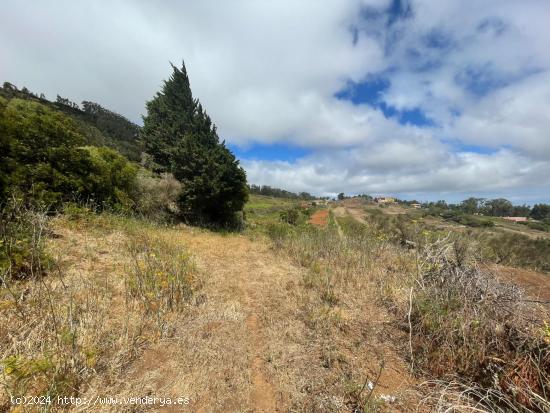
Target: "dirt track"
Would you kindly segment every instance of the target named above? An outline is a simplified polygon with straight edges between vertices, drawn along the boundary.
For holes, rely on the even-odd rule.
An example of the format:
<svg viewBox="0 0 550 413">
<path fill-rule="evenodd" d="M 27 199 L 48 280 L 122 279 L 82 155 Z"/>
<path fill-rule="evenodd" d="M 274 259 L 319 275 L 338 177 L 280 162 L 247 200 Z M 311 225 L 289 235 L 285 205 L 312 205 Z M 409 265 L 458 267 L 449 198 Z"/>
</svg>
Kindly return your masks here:
<svg viewBox="0 0 550 413">
<path fill-rule="evenodd" d="M 179 229 L 156 229 L 172 243 L 183 245 L 194 258 L 197 268 L 196 278 L 202 285 L 195 295 L 191 304 L 182 313 L 173 316 L 173 332 L 162 338 L 146 341 L 147 332 L 136 338 L 139 344 L 135 357 L 119 371 L 95 376 L 87 388 L 82 389 L 82 396 L 93 397 L 102 392 L 114 397 L 156 396 L 163 397 L 189 397 L 189 406 L 140 407 L 138 411 L 195 412 L 280 412 L 295 411 L 350 412 L 350 388 L 359 388 L 369 381 L 374 381 L 382 363 L 385 367 L 373 394 L 395 395 L 401 403 L 400 392 L 410 388 L 413 381 L 407 373 L 408 368 L 395 345 L 404 341 L 400 332 L 391 327 L 389 316 L 382 307 L 376 305 L 372 290 L 365 283 L 358 289 L 342 283 L 336 292 L 338 301 L 329 305 L 321 298 L 318 291 L 306 285 L 311 269 L 293 263 L 286 253 L 274 251 L 267 239 L 233 234 L 224 235 L 186 227 Z M 118 280 L 126 265 L 123 234 L 116 232 L 108 237 L 78 228 L 58 230 L 62 237 L 54 241 L 59 249 L 66 253 L 79 278 L 94 279 L 109 276 L 109 280 Z M 124 314 L 123 296 L 117 301 L 110 300 L 110 308 L 118 314 Z M 392 403 L 390 411 L 407 411 Z M 88 254 L 84 260 L 80 254 L 84 249 Z"/>
<path fill-rule="evenodd" d="M 323 210 L 316 211 L 311 217 L 309 221 L 309 223 L 314 225 L 321 226 L 326 226 L 328 223 L 328 219 L 329 213 L 328 209 L 321 209 Z"/>
<path fill-rule="evenodd" d="M 350 332 L 336 331 L 337 335 L 330 339 L 307 326 L 303 312 L 312 292 L 304 290 L 302 282 L 306 269 L 291 264 L 288 258 L 275 254 L 267 243 L 250 240 L 243 236 L 224 236 L 199 231 L 182 233 L 182 240 L 196 257 L 199 268 L 204 274 L 205 282 L 203 293 L 206 298 L 203 304 L 196 308 L 172 340 L 147 351 L 141 362 L 133 366 L 133 370 L 145 383 L 148 377 L 163 377 L 151 391 L 155 394 L 189 395 L 193 403 L 189 411 L 208 412 L 285 412 L 291 410 L 318 409 L 327 402 L 326 407 L 316 411 L 348 411 L 341 394 L 336 394 L 335 385 L 341 378 L 341 368 L 326 368 L 327 351 L 338 351 L 341 357 L 349 358 L 350 367 L 363 381 L 366 376 L 373 379 L 380 364 L 380 355 L 384 354 L 386 365 L 376 392 L 392 393 L 408 386 L 407 367 L 376 331 L 385 328 L 385 315 L 369 304 L 369 317 L 365 319 L 365 309 L 339 310 L 343 315 L 346 311 Z M 364 337 L 364 331 L 372 331 L 372 335 Z M 321 308 L 311 307 L 311 311 L 321 311 Z M 359 347 L 353 342 L 364 341 Z M 360 299 L 368 305 L 370 300 Z"/>
</svg>

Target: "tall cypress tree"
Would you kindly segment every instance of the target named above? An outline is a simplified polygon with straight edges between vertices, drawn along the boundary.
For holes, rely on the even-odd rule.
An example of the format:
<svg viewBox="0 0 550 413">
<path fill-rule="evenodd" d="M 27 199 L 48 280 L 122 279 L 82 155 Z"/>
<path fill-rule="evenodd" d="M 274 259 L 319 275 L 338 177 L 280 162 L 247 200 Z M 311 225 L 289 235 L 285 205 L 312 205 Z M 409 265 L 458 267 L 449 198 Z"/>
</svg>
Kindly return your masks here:
<svg viewBox="0 0 550 413">
<path fill-rule="evenodd" d="M 185 66 L 180 69 L 172 65 L 173 73 L 169 80 L 165 81 L 162 89 L 151 101 L 147 102 L 147 114 L 144 118 L 144 126 L 142 136 L 146 149 L 158 165 L 158 170 L 172 172 L 176 178 L 182 182 L 183 188 L 179 203 L 181 212 L 186 220 L 194 223 L 223 225 L 232 223 L 238 211 L 241 211 L 248 197 L 248 188 L 246 182 L 246 174 L 235 157 L 219 139 L 216 128 L 198 100 L 193 99 Z"/>
<path fill-rule="evenodd" d="M 187 74 L 184 63 L 181 70 L 171 64 L 173 72 L 170 78 L 164 83 L 162 88 L 150 102 L 146 102 L 147 116 L 143 117 L 144 124 L 142 130 L 142 136 L 147 154 L 152 156 L 159 172 L 172 171 L 173 152 L 176 146 L 186 132 L 190 129 L 196 103 L 193 99 Z"/>
</svg>

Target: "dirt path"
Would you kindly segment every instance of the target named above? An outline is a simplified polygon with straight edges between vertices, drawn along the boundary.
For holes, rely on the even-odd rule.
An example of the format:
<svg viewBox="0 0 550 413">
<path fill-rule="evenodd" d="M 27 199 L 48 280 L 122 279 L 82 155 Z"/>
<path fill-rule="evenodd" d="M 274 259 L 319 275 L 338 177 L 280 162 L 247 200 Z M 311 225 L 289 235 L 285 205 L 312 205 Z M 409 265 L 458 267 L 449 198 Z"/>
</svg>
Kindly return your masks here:
<svg viewBox="0 0 550 413">
<path fill-rule="evenodd" d="M 321 226 L 326 226 L 328 223 L 329 212 L 328 209 L 322 209 L 317 211 L 310 217 L 309 223 L 314 225 Z"/>
<path fill-rule="evenodd" d="M 370 288 L 353 288 L 343 283 L 336 289 L 337 299 L 330 301 L 311 285 L 311 268 L 293 264 L 288 254 L 275 252 L 267 239 L 234 234 L 226 235 L 185 227 L 177 229 L 151 229 L 174 244 L 185 246 L 193 258 L 197 269 L 195 277 L 202 286 L 196 293 L 191 304 L 183 313 L 163 315 L 166 326 L 165 335 L 148 340 L 154 332 L 143 332 L 133 337 L 137 353 L 128 361 L 115 359 L 108 365 L 118 365 L 108 375 L 101 371 L 82 392 L 82 396 L 136 397 L 189 398 L 187 406 L 141 406 L 131 411 L 142 412 L 288 412 L 293 411 L 346 412 L 353 411 L 355 392 L 367 383 L 376 379 L 382 359 L 386 365 L 374 395 L 396 395 L 409 388 L 412 382 L 397 347 L 402 340 L 399 332 L 395 332 L 385 311 L 376 305 Z M 65 230 L 60 241 L 74 249 L 76 265 L 83 276 L 102 275 L 112 277 L 125 271 L 124 238 L 122 233 L 107 237 L 76 230 Z M 88 236 L 87 262 L 94 267 L 82 267 L 80 258 L 76 259 L 83 246 L 79 239 Z M 124 312 L 123 302 L 110 301 L 110 307 L 118 314 Z M 102 259 L 111 261 L 118 271 L 99 265 Z M 104 406 L 92 411 L 109 412 L 109 406 Z M 398 411 L 396 404 L 391 404 L 389 411 Z"/>
<path fill-rule="evenodd" d="M 354 219 L 363 224 L 367 224 L 367 222 L 365 219 L 366 214 L 363 210 L 354 208 L 347 207 L 346 209 L 345 207 L 345 212 L 354 218 Z"/>
<path fill-rule="evenodd" d="M 285 285 L 296 281 L 300 271 L 283 260 L 277 260 L 267 245 L 261 242 L 254 242 L 243 236 L 225 236 L 194 230 L 181 232 L 181 242 L 188 246 L 205 281 L 202 293 L 204 301 L 195 307 L 184 325 L 180 326 L 177 334 L 168 346 L 149 350 L 145 353 L 154 353 L 153 359 L 166 360 L 163 364 L 148 366 L 139 363 L 133 368 L 137 372 L 149 371 L 147 375 L 155 374 L 166 379 L 155 389 L 154 393 L 187 396 L 192 400 L 188 411 L 209 412 L 271 412 L 286 411 L 287 399 L 293 389 L 284 389 L 284 384 L 274 365 L 283 349 L 278 347 L 287 344 L 292 345 L 292 341 L 282 336 L 288 333 L 285 309 L 289 307 L 289 297 L 286 293 Z"/>
<path fill-rule="evenodd" d="M 335 218 L 340 218 L 345 216 L 346 212 L 345 208 L 341 207 L 337 207 L 332 210 Z M 336 226 L 340 239 L 342 239 L 344 235 L 341 227 L 338 221 L 338 219 L 334 219 L 334 222 Z"/>
</svg>

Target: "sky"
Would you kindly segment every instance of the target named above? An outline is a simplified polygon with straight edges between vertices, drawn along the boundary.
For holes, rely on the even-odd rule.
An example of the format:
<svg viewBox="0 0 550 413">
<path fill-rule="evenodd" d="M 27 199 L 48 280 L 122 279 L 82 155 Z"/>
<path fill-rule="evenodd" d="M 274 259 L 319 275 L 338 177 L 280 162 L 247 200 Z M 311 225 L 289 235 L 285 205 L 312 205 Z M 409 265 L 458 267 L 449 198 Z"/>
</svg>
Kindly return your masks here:
<svg viewBox="0 0 550 413">
<path fill-rule="evenodd" d="M 92 100 L 140 124 L 146 101 L 151 99 L 171 73 L 170 64 L 185 61 L 193 92 L 218 126 L 219 135 L 238 156 L 250 182 L 321 195 L 348 194 L 394 195 L 405 199 L 458 201 L 469 196 L 505 197 L 516 203 L 550 202 L 550 0 L 308 0 L 162 1 L 27 1 L 3 0 L 0 16 L 0 79 L 54 99 L 58 94 L 73 101 Z"/>
</svg>

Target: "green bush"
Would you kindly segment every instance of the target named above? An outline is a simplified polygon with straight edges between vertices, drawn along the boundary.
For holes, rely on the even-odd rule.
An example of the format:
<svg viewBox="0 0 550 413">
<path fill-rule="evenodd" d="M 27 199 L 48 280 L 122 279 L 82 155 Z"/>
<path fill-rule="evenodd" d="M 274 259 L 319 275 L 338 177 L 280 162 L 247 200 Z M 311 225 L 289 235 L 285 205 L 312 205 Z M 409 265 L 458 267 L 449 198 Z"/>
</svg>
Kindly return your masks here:
<svg viewBox="0 0 550 413">
<path fill-rule="evenodd" d="M 37 201 L 53 209 L 59 209 L 63 202 L 75 200 L 82 201 L 92 201 L 101 206 L 110 205 L 124 209 L 131 208 L 134 202 L 132 198 L 137 168 L 124 157 L 114 150 L 103 147 L 83 147 L 85 140 L 73 121 L 63 113 L 51 109 L 41 103 L 13 98 L 9 101 L 2 99 L 0 103 L 0 130 L 2 153 L 0 172 L 0 202 L 5 201 L 9 193 L 15 194 L 29 204 Z"/>
<path fill-rule="evenodd" d="M 494 223 L 492 220 L 485 218 L 460 212 L 460 211 L 447 210 L 440 213 L 440 215 L 442 218 L 456 222 L 462 225 L 473 227 L 493 227 Z"/>
<path fill-rule="evenodd" d="M 481 243 L 484 247 L 485 257 L 498 263 L 506 265 L 529 268 L 541 271 L 550 271 L 550 239 L 540 238 L 534 239 L 525 235 L 506 232 L 499 232 L 495 234 L 483 235 L 480 236 Z"/>
<path fill-rule="evenodd" d="M 545 220 L 540 222 L 529 221 L 521 223 L 531 229 L 548 232 L 550 232 L 550 222 L 547 223 L 543 222 L 547 220 Z"/>
<path fill-rule="evenodd" d="M 136 195 L 136 180 L 138 167 L 116 151 L 106 147 L 84 147 L 89 156 L 90 168 L 84 182 L 85 188 L 84 193 L 93 199 L 99 206 L 106 205 L 113 206 L 117 209 L 125 210 L 129 210 L 133 208 L 135 204 Z"/>
<path fill-rule="evenodd" d="M 463 225 L 469 226 L 472 227 L 494 227 L 494 222 L 491 220 L 486 218 L 482 218 L 475 216 L 464 214 L 459 216 L 457 222 Z"/>
<path fill-rule="evenodd" d="M 300 212 L 298 208 L 294 208 L 283 211 L 280 212 L 280 220 L 284 222 L 293 225 L 297 225 L 299 222 L 300 216 Z"/>
</svg>

